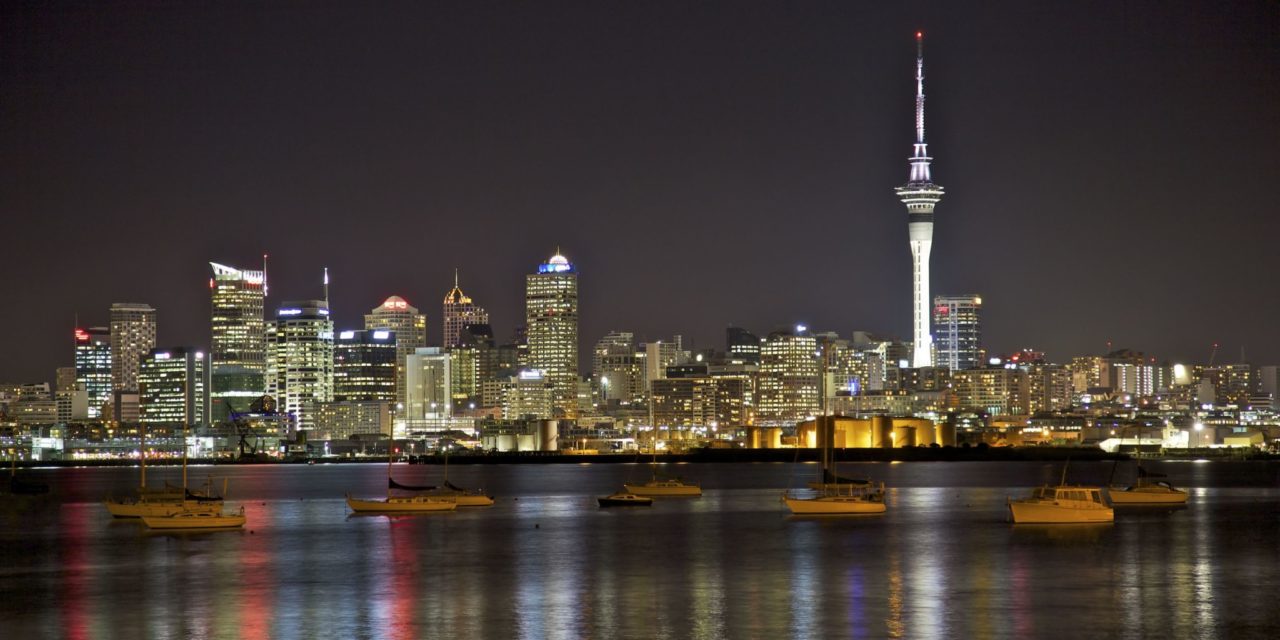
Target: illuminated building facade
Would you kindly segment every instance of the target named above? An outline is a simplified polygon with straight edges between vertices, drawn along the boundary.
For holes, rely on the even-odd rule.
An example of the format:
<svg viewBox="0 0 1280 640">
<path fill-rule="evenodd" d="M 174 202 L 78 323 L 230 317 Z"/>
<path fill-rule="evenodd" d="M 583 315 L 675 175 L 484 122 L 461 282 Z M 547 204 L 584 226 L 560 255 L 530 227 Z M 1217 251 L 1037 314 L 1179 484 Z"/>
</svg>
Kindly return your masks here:
<svg viewBox="0 0 1280 640">
<path fill-rule="evenodd" d="M 89 419 L 98 419 L 103 417 L 103 408 L 112 402 L 112 354 L 110 329 L 106 327 L 93 327 L 86 329 L 76 329 L 74 333 L 75 349 L 74 365 L 77 384 L 87 392 L 88 414 Z"/>
<path fill-rule="evenodd" d="M 265 270 L 246 270 L 211 262 L 212 276 L 209 281 L 211 296 L 210 389 L 213 422 L 229 421 L 231 412 L 247 412 L 251 403 L 262 396 L 266 387 L 265 375 L 268 356 L 266 337 L 265 301 L 267 286 Z"/>
<path fill-rule="evenodd" d="M 333 401 L 334 355 L 335 336 L 327 302 L 323 300 L 305 300 L 285 303 L 277 310 L 277 318 L 267 326 L 267 339 L 270 355 L 267 371 L 267 394 L 277 399 L 277 411 L 288 415 L 297 430 L 311 430 L 314 424 L 312 413 L 314 404 Z"/>
<path fill-rule="evenodd" d="M 394 332 L 387 330 L 342 331 L 338 335 L 334 349 L 334 398 L 338 401 L 384 401 L 390 406 L 395 402 L 395 391 L 397 342 Z"/>
<path fill-rule="evenodd" d="M 730 326 L 726 330 L 726 342 L 728 358 L 732 361 L 755 364 L 759 364 L 760 358 L 761 341 L 759 337 L 745 329 Z"/>
<path fill-rule="evenodd" d="M 146 304 L 130 303 L 114 303 L 110 310 L 110 320 L 112 355 L 112 385 L 114 390 L 136 391 L 139 387 L 137 378 L 141 359 L 156 345 L 156 310 Z"/>
<path fill-rule="evenodd" d="M 592 374 L 600 395 L 601 404 L 617 403 L 628 404 L 645 397 L 645 379 L 644 358 L 638 357 L 633 333 L 613 331 L 601 338 L 596 344 L 592 353 Z"/>
<path fill-rule="evenodd" d="M 795 332 L 777 331 L 770 334 L 762 344 L 758 383 L 759 402 L 756 423 L 763 426 L 777 426 L 792 425 L 817 415 L 820 407 L 820 366 L 816 339 L 798 327 Z"/>
<path fill-rule="evenodd" d="M 474 303 L 460 288 L 458 282 L 458 275 L 455 270 L 455 286 L 444 296 L 442 313 L 443 325 L 443 339 L 442 344 L 445 348 L 458 346 L 462 343 L 463 335 L 463 328 L 467 325 L 489 324 L 489 317 L 486 311 Z"/>
<path fill-rule="evenodd" d="M 957 371 L 952 373 L 952 384 L 960 409 L 983 413 L 994 416 L 1013 415 L 1028 415 L 1030 411 L 1030 397 L 1031 389 L 1028 372 L 1014 365 L 988 367 Z"/>
<path fill-rule="evenodd" d="M 933 338 L 936 349 L 937 366 L 949 369 L 953 371 L 976 368 L 985 365 L 981 330 L 982 300 L 980 296 L 972 295 L 946 296 L 940 295 L 934 297 L 933 318 Z"/>
<path fill-rule="evenodd" d="M 393 332 L 396 337 L 396 363 L 394 403 L 397 410 L 406 405 L 405 376 L 406 358 L 418 349 L 427 346 L 426 315 L 419 312 L 417 308 L 412 306 L 402 297 L 393 295 L 389 297 L 380 305 L 365 315 L 365 330 L 387 330 Z"/>
<path fill-rule="evenodd" d="M 526 312 L 529 368 L 540 371 L 551 386 L 555 417 L 576 418 L 577 412 L 579 303 L 578 296 L 578 275 L 575 266 L 558 252 L 545 263 L 539 265 L 537 273 L 526 275 Z"/>
<path fill-rule="evenodd" d="M 176 427 L 187 426 L 198 426 L 208 424 L 210 417 L 209 377 L 210 369 L 207 354 L 202 351 L 184 348 L 151 349 L 141 362 L 139 376 L 139 421 L 144 424 Z"/>
<path fill-rule="evenodd" d="M 935 205 L 942 199 L 943 187 L 932 183 L 930 169 L 931 159 L 928 155 L 925 139 L 924 112 L 922 33 L 917 33 L 916 90 L 916 138 L 913 155 L 910 159 L 911 170 L 908 183 L 896 189 L 897 195 L 908 211 L 909 241 L 913 262 L 913 352 L 910 365 L 916 368 L 932 366 L 932 338 L 930 332 L 930 282 L 929 261 L 931 249 Z"/>
<path fill-rule="evenodd" d="M 502 416 L 504 420 L 529 419 L 547 419 L 553 417 L 554 407 L 554 386 L 539 370 L 524 370 L 501 386 L 501 400 Z"/>
<path fill-rule="evenodd" d="M 450 354 L 438 347 L 426 347 L 418 349 L 406 358 L 406 389 L 405 418 L 409 420 L 447 420 L 452 417 L 452 402 L 453 398 L 451 362 Z"/>
</svg>

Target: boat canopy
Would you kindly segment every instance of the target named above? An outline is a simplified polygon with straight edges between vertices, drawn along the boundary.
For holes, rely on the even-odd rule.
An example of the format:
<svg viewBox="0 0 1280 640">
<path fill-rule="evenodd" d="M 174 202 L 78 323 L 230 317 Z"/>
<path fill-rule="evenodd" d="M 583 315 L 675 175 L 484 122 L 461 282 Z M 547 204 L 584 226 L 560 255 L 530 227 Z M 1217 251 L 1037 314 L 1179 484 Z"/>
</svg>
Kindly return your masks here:
<svg viewBox="0 0 1280 640">
<path fill-rule="evenodd" d="M 428 491 L 436 489 L 436 486 L 422 485 L 410 485 L 399 483 L 392 478 L 388 478 L 388 485 L 390 489 L 397 489 L 407 491 Z"/>
</svg>

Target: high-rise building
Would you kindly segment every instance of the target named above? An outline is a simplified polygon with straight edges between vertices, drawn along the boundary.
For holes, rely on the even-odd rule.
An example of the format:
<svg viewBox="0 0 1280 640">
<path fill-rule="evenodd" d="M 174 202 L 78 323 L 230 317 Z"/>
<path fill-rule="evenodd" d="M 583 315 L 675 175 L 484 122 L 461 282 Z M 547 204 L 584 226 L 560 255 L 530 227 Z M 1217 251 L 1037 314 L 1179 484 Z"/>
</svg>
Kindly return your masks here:
<svg viewBox="0 0 1280 640">
<path fill-rule="evenodd" d="M 442 313 L 443 327 L 443 338 L 442 345 L 447 348 L 457 346 L 461 344 L 463 329 L 466 325 L 481 324 L 489 324 L 489 316 L 483 308 L 473 303 L 472 299 L 461 290 L 458 283 L 458 274 L 455 269 L 455 286 L 444 296 Z"/>
<path fill-rule="evenodd" d="M 1031 386 L 1028 372 L 1014 365 L 1007 366 L 988 366 L 981 368 L 957 371 L 952 374 L 952 385 L 961 409 L 984 413 L 995 416 L 1015 415 L 1020 416 L 1030 414 L 1030 403 Z"/>
<path fill-rule="evenodd" d="M 984 365 L 981 328 L 982 298 L 976 295 L 964 295 L 954 296 L 940 295 L 934 297 L 933 318 L 933 336 L 936 349 L 937 365 L 953 371 L 976 368 Z"/>
<path fill-rule="evenodd" d="M 387 330 L 369 330 L 357 331 L 349 330 L 340 332 L 334 347 L 334 397 L 336 401 L 385 401 L 390 407 L 395 401 L 395 388 L 397 341 L 394 332 Z"/>
<path fill-rule="evenodd" d="M 139 376 L 139 404 L 140 422 L 149 425 L 161 425 L 174 427 L 203 425 L 208 423 L 210 418 L 209 376 L 210 370 L 206 353 L 188 348 L 158 348 L 150 350 L 141 362 Z"/>
<path fill-rule="evenodd" d="M 365 330 L 385 330 L 392 331 L 396 337 L 395 407 L 398 413 L 407 404 L 405 388 L 405 374 L 406 358 L 420 348 L 427 347 L 426 316 L 400 296 L 393 295 L 389 297 L 380 305 L 365 315 Z"/>
<path fill-rule="evenodd" d="M 267 341 L 270 354 L 267 371 L 267 393 L 276 399 L 278 411 L 290 416 L 296 430 L 310 430 L 313 425 L 312 413 L 315 403 L 333 401 L 334 347 L 334 331 L 327 300 L 305 300 L 285 303 L 277 310 L 276 319 L 267 325 Z"/>
<path fill-rule="evenodd" d="M 579 310 L 577 270 L 558 250 L 546 263 L 539 265 L 537 273 L 526 275 L 526 313 L 528 344 L 528 367 L 541 372 L 551 387 L 554 412 L 557 417 L 577 418 L 578 350 L 578 332 Z"/>
<path fill-rule="evenodd" d="M 896 189 L 896 193 L 908 211 L 909 240 L 913 261 L 913 346 L 912 367 L 932 366 L 932 341 L 930 333 L 930 291 L 929 268 L 935 205 L 942 199 L 943 188 L 931 181 L 930 162 L 925 141 L 923 75 L 922 33 L 917 33 L 916 90 L 916 138 L 913 155 L 910 159 L 911 170 L 908 183 Z"/>
<path fill-rule="evenodd" d="M 756 423 L 763 426 L 776 426 L 793 425 L 818 414 L 820 406 L 820 362 L 815 338 L 799 328 L 795 331 L 776 331 L 770 334 L 762 344 L 758 383 L 759 403 Z"/>
<path fill-rule="evenodd" d="M 265 302 L 267 283 L 265 270 L 245 270 L 211 262 L 212 276 L 209 282 L 211 297 L 210 387 L 212 422 L 228 421 L 232 412 L 247 412 L 251 404 L 264 394 L 266 387 L 265 377 L 268 355 L 266 337 Z"/>
<path fill-rule="evenodd" d="M 421 420 L 434 421 L 447 420 L 452 417 L 452 378 L 450 354 L 438 347 L 426 347 L 417 349 L 406 358 L 406 400 L 404 416 L 409 421 Z"/>
<path fill-rule="evenodd" d="M 601 338 L 596 344 L 592 352 L 593 378 L 597 386 L 601 403 L 606 405 L 614 401 L 618 403 L 630 403 L 644 396 L 645 392 L 644 382 L 645 378 L 644 361 L 637 354 L 633 333 L 614 331 Z"/>
<path fill-rule="evenodd" d="M 758 336 L 742 328 L 730 326 L 726 330 L 726 343 L 728 358 L 732 361 L 754 364 L 760 364 L 760 349 L 761 341 Z"/>
<path fill-rule="evenodd" d="M 677 335 L 670 340 L 665 340 L 646 343 L 642 345 L 646 396 L 652 391 L 652 384 L 658 380 L 665 379 L 668 367 L 685 363 L 689 360 L 689 352 L 683 349 L 683 336 Z"/>
<path fill-rule="evenodd" d="M 103 408 L 112 403 L 112 354 L 110 329 L 105 327 L 92 327 L 87 329 L 78 329 L 74 331 L 76 383 L 84 388 L 87 394 L 88 410 L 88 419 L 103 419 Z"/>
<path fill-rule="evenodd" d="M 138 387 L 137 378 L 141 359 L 156 345 L 156 310 L 147 304 L 129 303 L 114 303 L 110 310 L 110 319 L 112 354 L 112 385 L 114 390 L 136 391 Z"/>
</svg>

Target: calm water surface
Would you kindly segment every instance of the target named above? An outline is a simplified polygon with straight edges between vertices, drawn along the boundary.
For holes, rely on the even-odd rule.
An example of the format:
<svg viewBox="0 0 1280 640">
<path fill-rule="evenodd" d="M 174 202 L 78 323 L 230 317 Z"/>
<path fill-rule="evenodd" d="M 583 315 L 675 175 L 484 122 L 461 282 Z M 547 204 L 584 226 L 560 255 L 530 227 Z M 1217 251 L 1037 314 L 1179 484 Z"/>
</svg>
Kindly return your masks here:
<svg viewBox="0 0 1280 640">
<path fill-rule="evenodd" d="M 1062 467 L 1044 463 L 926 463 L 849 465 L 844 469 L 889 483 L 889 511 L 883 516 L 803 519 L 789 516 L 779 499 L 782 489 L 801 486 L 817 469 L 805 464 L 675 464 L 668 470 L 703 482 L 704 498 L 659 500 L 652 508 L 598 509 L 593 499 L 647 476 L 647 466 L 630 464 L 450 466 L 450 481 L 488 489 L 500 499 L 494 508 L 396 518 L 350 516 L 342 494 L 378 496 L 385 485 L 385 464 L 193 468 L 193 482 L 211 475 L 230 478 L 230 506 L 244 505 L 250 522 L 243 532 L 150 535 L 138 522 L 112 520 L 99 501 L 136 484 L 136 469 L 47 469 L 34 472 L 53 486 L 52 505 L 5 504 L 0 520 L 0 638 L 857 638 L 1149 638 L 1275 638 L 1280 628 L 1280 464 L 1167 462 L 1149 464 L 1192 492 L 1191 505 L 1179 510 L 1121 510 L 1112 526 L 1017 527 L 1006 523 L 1005 499 L 1039 483 L 1056 482 Z M 1071 481 L 1103 484 L 1112 472 L 1111 463 L 1072 464 Z M 397 480 L 438 483 L 440 467 L 397 465 Z M 149 480 L 177 479 L 176 469 L 151 470 Z M 1121 466 L 1118 481 L 1131 479 L 1134 470 Z"/>
</svg>

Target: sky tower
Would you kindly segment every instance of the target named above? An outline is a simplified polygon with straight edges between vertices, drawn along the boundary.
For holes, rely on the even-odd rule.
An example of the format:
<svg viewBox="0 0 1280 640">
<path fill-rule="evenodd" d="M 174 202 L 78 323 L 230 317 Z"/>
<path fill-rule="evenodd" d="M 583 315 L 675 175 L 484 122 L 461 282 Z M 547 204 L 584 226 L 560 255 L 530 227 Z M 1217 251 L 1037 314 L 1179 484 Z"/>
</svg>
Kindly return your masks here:
<svg viewBox="0 0 1280 640">
<path fill-rule="evenodd" d="M 913 261 L 913 354 L 911 366 L 916 368 L 932 366 L 930 323 L 930 302 L 929 259 L 931 251 L 934 207 L 941 199 L 944 188 L 931 182 L 930 164 L 924 130 L 923 57 L 922 32 L 917 32 L 916 92 L 916 138 L 908 183 L 894 190 L 908 210 L 909 240 Z"/>
</svg>

